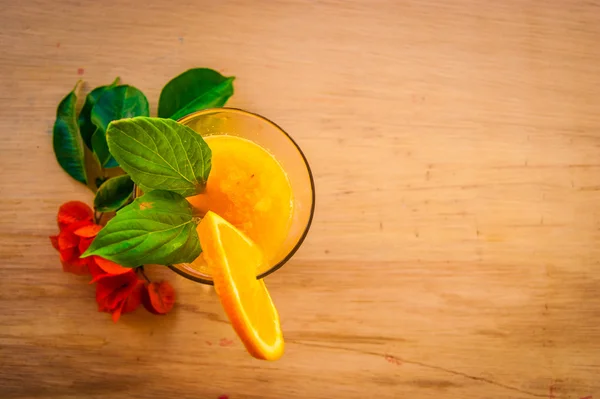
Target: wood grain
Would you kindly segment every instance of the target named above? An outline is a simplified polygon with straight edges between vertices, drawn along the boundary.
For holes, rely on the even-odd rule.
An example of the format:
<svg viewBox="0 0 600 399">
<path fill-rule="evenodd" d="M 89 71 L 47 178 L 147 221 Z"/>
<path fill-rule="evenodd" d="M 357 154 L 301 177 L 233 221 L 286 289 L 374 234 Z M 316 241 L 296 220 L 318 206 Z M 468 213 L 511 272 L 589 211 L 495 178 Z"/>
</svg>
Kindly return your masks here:
<svg viewBox="0 0 600 399">
<path fill-rule="evenodd" d="M 596 1 L 312 1 L 100 1 L 2 1 L 0 20 L 0 253 L 3 275 L 0 281 L 0 398 L 6 398 L 238 398 L 600 398 L 600 72 L 600 4 Z M 107 314 L 96 312 L 93 289 L 86 280 L 62 273 L 47 236 L 54 233 L 57 206 L 71 198 L 92 202 L 92 193 L 63 174 L 51 153 L 51 129 L 57 104 L 80 77 L 91 87 L 111 82 L 116 75 L 145 92 L 155 113 L 160 88 L 173 76 L 194 66 L 208 66 L 237 77 L 231 105 L 263 114 L 280 123 L 300 143 L 311 163 L 317 184 L 317 212 L 309 238 L 292 261 L 266 280 L 279 309 L 287 342 L 286 355 L 276 363 L 259 362 L 247 356 L 228 323 L 211 289 L 180 278 L 167 270 L 152 270 L 150 275 L 172 281 L 179 298 L 173 313 L 161 318 L 139 310 L 114 325 Z"/>
</svg>

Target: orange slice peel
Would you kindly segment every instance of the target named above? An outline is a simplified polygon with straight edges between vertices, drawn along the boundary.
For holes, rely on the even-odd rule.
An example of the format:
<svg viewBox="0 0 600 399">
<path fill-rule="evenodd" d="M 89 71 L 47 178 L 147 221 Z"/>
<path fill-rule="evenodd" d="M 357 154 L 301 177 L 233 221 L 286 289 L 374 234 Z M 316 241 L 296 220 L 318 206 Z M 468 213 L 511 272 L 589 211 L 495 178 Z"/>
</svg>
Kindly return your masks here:
<svg viewBox="0 0 600 399">
<path fill-rule="evenodd" d="M 257 358 L 267 360 L 276 360 L 283 354 L 284 342 L 279 320 L 279 316 L 263 280 L 256 279 L 256 272 L 265 260 L 259 247 L 244 234 L 228 222 L 213 212 L 208 212 L 198 226 L 197 230 L 203 250 L 203 255 L 212 271 L 214 285 L 223 307 L 234 329 L 250 354 Z"/>
</svg>

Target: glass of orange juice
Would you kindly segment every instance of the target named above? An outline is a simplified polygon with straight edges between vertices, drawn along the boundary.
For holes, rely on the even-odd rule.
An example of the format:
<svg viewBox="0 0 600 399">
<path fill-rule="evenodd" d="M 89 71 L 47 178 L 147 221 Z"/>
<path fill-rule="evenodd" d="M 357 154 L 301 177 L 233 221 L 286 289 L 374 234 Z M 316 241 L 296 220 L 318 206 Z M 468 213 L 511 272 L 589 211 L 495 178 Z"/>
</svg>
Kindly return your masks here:
<svg viewBox="0 0 600 399">
<path fill-rule="evenodd" d="M 314 214 L 315 200 L 314 180 L 306 158 L 294 140 L 277 125 L 264 117 L 243 110 L 230 108 L 219 108 L 199 111 L 183 117 L 180 122 L 202 135 L 212 152 L 212 165 L 205 192 L 186 199 L 202 214 L 212 210 L 242 231 L 260 247 L 267 261 L 261 270 L 257 270 L 257 278 L 262 278 L 275 271 L 288 261 L 299 248 L 307 234 Z M 169 266 L 172 270 L 189 279 L 206 284 L 212 284 L 211 270 L 201 254 L 194 262 Z"/>
</svg>

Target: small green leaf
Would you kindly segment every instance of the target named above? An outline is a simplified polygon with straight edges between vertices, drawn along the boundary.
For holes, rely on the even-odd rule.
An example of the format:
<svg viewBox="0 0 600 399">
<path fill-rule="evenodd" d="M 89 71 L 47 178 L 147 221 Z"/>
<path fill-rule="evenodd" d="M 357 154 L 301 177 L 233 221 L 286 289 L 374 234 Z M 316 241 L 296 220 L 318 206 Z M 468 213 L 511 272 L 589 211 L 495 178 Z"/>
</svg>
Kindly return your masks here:
<svg viewBox="0 0 600 399">
<path fill-rule="evenodd" d="M 87 96 L 83 107 L 78 118 L 78 123 L 83 141 L 90 150 L 92 149 L 92 137 L 97 127 L 92 123 L 91 116 L 92 109 L 101 96 L 106 90 L 117 86 L 120 79 L 118 76 L 110 85 L 100 86 L 91 91 Z"/>
<path fill-rule="evenodd" d="M 119 163 L 122 168 L 145 193 L 154 190 L 165 190 L 174 192 L 186 197 L 198 194 L 204 191 L 211 168 L 211 150 L 199 134 L 190 128 L 169 119 L 138 117 L 111 122 L 107 132 L 107 140 L 110 151 Z"/>
<path fill-rule="evenodd" d="M 195 111 L 208 108 L 218 107 L 222 107 L 233 94 L 233 83 L 234 77 L 226 77 L 211 69 L 203 68 L 196 68 L 187 71 L 174 78 L 166 84 L 161 93 L 159 101 L 158 116 L 164 118 L 178 119 Z"/>
<path fill-rule="evenodd" d="M 76 108 L 77 98 L 76 92 L 81 82 L 80 80 L 74 88 L 60 103 L 57 109 L 57 115 L 53 130 L 53 147 L 56 158 L 61 167 L 72 177 L 83 184 L 87 184 L 87 179 L 85 167 L 85 161 L 83 143 L 77 122 Z"/>
<path fill-rule="evenodd" d="M 94 153 L 98 158 L 103 167 L 109 168 L 118 166 L 116 160 L 111 156 L 106 143 L 106 131 L 110 122 L 116 120 L 138 116 L 149 116 L 149 107 L 147 99 L 141 91 L 134 87 L 126 85 L 123 85 L 107 89 L 100 97 L 92 109 L 91 115 L 91 119 L 93 123 L 97 128 L 92 137 L 92 146 Z"/>
<path fill-rule="evenodd" d="M 143 195 L 117 213 L 99 233 L 82 257 L 96 255 L 110 260 L 126 267 L 135 267 L 145 264 L 159 264 L 164 265 L 191 262 L 199 256 L 201 249 L 196 229 L 198 218 L 193 216 L 193 208 L 185 198 L 175 193 L 157 190 Z"/>
<path fill-rule="evenodd" d="M 94 199 L 94 208 L 100 212 L 106 212 L 115 211 L 124 206 L 132 197 L 134 187 L 134 183 L 128 175 L 123 175 L 111 178 L 104 182 L 99 188 Z"/>
</svg>

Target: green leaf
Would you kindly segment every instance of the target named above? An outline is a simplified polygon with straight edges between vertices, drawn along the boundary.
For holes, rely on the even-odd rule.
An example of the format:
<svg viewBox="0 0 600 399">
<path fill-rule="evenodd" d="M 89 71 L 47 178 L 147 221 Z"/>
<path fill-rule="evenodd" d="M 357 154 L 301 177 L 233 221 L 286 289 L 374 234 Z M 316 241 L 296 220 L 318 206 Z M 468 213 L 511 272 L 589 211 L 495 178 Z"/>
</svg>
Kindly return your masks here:
<svg viewBox="0 0 600 399">
<path fill-rule="evenodd" d="M 186 197 L 198 194 L 204 191 L 211 168 L 211 150 L 199 134 L 190 128 L 169 119 L 138 117 L 111 122 L 107 132 L 108 144 L 110 151 L 119 163 L 122 168 L 145 193 L 154 190 L 165 190 L 174 192 Z"/>
<path fill-rule="evenodd" d="M 94 106 L 103 93 L 108 89 L 116 87 L 120 79 L 118 76 L 110 85 L 100 86 L 91 91 L 87 96 L 83 107 L 78 118 L 78 124 L 83 141 L 90 150 L 92 149 L 92 137 L 97 127 L 92 122 L 91 117 L 91 113 Z"/>
<path fill-rule="evenodd" d="M 193 208 L 185 198 L 175 193 L 157 190 L 143 195 L 117 213 L 99 233 L 82 257 L 96 255 L 110 260 L 126 267 L 135 267 L 145 264 L 159 264 L 164 265 L 191 262 L 199 256 L 201 249 L 196 229 L 199 218 L 193 216 Z"/>
<path fill-rule="evenodd" d="M 122 85 L 108 89 L 102 94 L 92 109 L 91 116 L 92 122 L 97 128 L 92 137 L 92 147 L 95 154 L 103 167 L 109 168 L 118 166 L 116 160 L 111 156 L 106 143 L 106 131 L 110 122 L 116 120 L 138 116 L 149 116 L 149 107 L 147 99 L 141 91 L 134 87 L 126 85 Z"/>
<path fill-rule="evenodd" d="M 60 103 L 57 109 L 57 115 L 53 130 L 53 147 L 56 158 L 61 167 L 72 177 L 83 184 L 87 184 L 87 179 L 85 167 L 85 160 L 83 142 L 79 132 L 76 110 L 77 97 L 76 92 L 81 82 L 79 81 L 74 88 Z"/>
<path fill-rule="evenodd" d="M 235 78 L 231 77 L 216 86 L 211 90 L 198 97 L 193 101 L 170 117 L 172 119 L 177 120 L 189 114 L 203 109 L 220 107 L 224 105 L 228 99 L 233 95 L 233 87 L 232 83 Z"/>
<path fill-rule="evenodd" d="M 178 119 L 195 111 L 203 109 L 223 106 L 233 94 L 233 83 L 234 77 L 226 77 L 211 69 L 203 68 L 195 68 L 185 72 L 168 82 L 162 91 L 159 99 L 158 116 L 164 118 Z"/>
<path fill-rule="evenodd" d="M 95 183 L 97 189 L 98 188 L 108 179 L 105 177 L 98 177 L 95 179 Z"/>
<path fill-rule="evenodd" d="M 102 130 L 98 128 L 95 132 L 92 137 L 92 145 L 96 156 L 102 167 L 109 168 L 120 166 L 112 156 L 109 150 L 105 135 L 105 134 Z"/>
<path fill-rule="evenodd" d="M 99 188 L 94 199 L 94 208 L 100 212 L 106 212 L 115 211 L 124 206 L 132 197 L 134 187 L 134 183 L 128 175 L 120 175 L 106 180 Z"/>
</svg>

